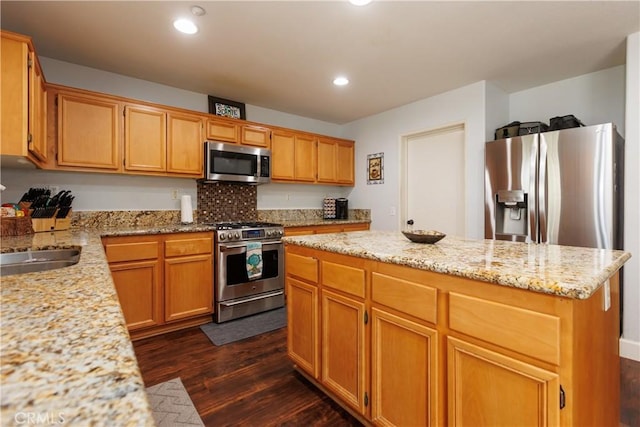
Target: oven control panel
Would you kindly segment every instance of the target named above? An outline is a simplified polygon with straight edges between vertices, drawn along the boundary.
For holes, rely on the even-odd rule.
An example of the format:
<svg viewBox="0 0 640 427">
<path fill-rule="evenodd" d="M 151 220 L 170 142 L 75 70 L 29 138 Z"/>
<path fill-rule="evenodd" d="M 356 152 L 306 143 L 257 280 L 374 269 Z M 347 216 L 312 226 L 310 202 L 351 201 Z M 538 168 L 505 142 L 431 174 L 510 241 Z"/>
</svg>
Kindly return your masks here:
<svg viewBox="0 0 640 427">
<path fill-rule="evenodd" d="M 220 242 L 243 241 L 247 241 L 264 240 L 275 239 L 283 236 L 284 234 L 283 228 L 275 228 L 243 229 L 218 231 L 218 238 Z"/>
</svg>

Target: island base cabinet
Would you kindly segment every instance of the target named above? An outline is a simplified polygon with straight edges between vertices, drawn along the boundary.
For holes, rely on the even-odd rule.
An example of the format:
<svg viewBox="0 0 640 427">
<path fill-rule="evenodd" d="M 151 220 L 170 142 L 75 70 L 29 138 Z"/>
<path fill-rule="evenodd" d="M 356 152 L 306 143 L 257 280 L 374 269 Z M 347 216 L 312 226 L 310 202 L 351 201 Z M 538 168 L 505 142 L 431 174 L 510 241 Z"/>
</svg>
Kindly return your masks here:
<svg viewBox="0 0 640 427">
<path fill-rule="evenodd" d="M 556 426 L 560 424 L 560 387 L 558 375 L 504 355 L 491 351 L 452 337 L 447 337 L 448 367 L 448 405 L 449 413 L 448 426 Z"/>
<path fill-rule="evenodd" d="M 436 355 L 438 336 L 437 331 L 378 309 L 372 308 L 371 370 L 372 380 L 371 388 L 372 392 L 371 417 L 375 425 L 390 426 L 414 426 L 441 425 L 438 419 L 436 379 L 437 365 Z"/>
<path fill-rule="evenodd" d="M 288 330 L 287 338 L 288 355 L 297 366 L 316 379 L 319 375 L 318 352 L 318 292 L 317 287 L 291 278 L 287 278 L 287 310 L 288 320 L 287 324 Z"/>
<path fill-rule="evenodd" d="M 365 397 L 365 376 L 366 372 L 365 353 L 365 307 L 364 303 L 323 289 L 321 298 L 322 316 L 322 337 L 321 378 L 322 384 L 362 414 L 364 414 L 368 403 L 368 397 Z"/>
</svg>

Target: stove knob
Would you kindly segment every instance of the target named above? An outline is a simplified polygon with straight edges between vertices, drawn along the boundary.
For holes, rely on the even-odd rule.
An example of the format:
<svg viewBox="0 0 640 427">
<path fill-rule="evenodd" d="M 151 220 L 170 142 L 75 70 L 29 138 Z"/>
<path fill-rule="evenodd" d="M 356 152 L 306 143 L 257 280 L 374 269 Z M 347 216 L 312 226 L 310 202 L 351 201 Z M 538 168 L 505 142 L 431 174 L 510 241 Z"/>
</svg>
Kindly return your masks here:
<svg viewBox="0 0 640 427">
<path fill-rule="evenodd" d="M 280 230 L 277 232 L 279 236 L 283 236 L 283 234 L 284 234 L 282 230 Z"/>
<path fill-rule="evenodd" d="M 226 239 L 226 235 L 224 233 L 220 233 L 219 236 L 220 240 L 224 240 Z"/>
<path fill-rule="evenodd" d="M 239 233 L 237 231 L 234 235 L 235 239 L 239 239 L 240 237 Z"/>
<path fill-rule="evenodd" d="M 271 232 L 273 231 L 268 230 L 266 233 L 266 237 L 271 237 L 273 233 Z"/>
</svg>

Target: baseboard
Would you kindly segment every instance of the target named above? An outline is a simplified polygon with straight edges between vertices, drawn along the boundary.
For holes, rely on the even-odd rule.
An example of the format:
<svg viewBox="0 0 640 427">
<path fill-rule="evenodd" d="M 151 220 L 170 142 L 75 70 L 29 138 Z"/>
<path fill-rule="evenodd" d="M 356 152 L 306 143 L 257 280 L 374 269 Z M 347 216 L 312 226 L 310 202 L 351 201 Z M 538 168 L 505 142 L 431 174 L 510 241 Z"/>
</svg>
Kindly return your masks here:
<svg viewBox="0 0 640 427">
<path fill-rule="evenodd" d="M 619 343 L 619 351 L 620 357 L 631 359 L 636 361 L 640 361 L 640 342 L 622 338 L 620 338 Z"/>
</svg>

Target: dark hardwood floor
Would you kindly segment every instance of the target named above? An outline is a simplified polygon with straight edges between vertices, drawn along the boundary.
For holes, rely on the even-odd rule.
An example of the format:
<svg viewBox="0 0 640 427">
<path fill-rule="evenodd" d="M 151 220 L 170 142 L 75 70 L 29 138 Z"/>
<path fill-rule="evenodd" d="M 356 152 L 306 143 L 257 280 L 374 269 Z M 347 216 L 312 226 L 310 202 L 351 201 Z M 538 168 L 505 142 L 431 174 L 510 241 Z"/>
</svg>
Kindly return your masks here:
<svg viewBox="0 0 640 427">
<path fill-rule="evenodd" d="M 196 327 L 135 342 L 134 347 L 146 387 L 175 378 L 180 377 L 203 421 L 208 426 L 358 426 L 361 424 L 292 369 L 292 364 L 286 356 L 286 328 L 220 347 L 214 346 L 200 329 Z M 640 362 L 621 358 L 621 426 L 640 426 Z"/>
</svg>

